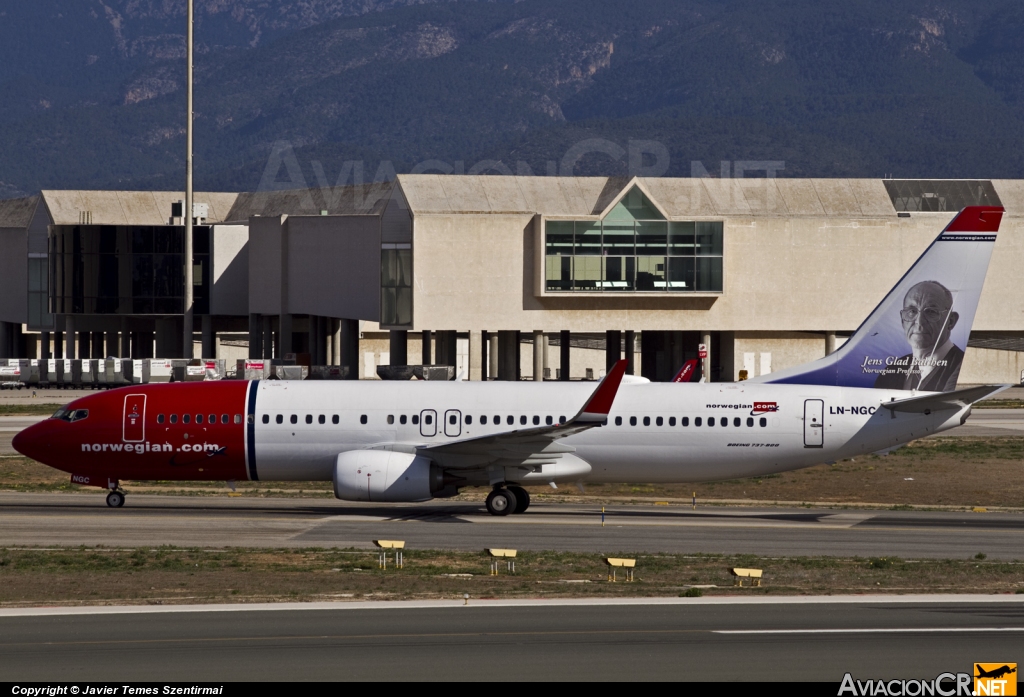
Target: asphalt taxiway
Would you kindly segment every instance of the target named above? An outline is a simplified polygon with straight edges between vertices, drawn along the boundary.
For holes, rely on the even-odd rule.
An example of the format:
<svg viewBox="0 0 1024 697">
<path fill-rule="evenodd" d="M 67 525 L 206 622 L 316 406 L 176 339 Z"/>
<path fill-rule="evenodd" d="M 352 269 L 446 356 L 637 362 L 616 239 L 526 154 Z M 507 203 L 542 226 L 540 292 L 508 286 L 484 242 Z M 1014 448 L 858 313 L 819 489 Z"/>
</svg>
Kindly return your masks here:
<svg viewBox="0 0 1024 697">
<path fill-rule="evenodd" d="M 370 548 L 374 539 L 402 539 L 409 548 L 477 550 L 489 547 L 588 552 L 728 553 L 791 556 L 896 556 L 904 558 L 969 558 L 980 552 L 997 559 L 1024 559 L 1024 514 L 994 513 L 784 508 L 746 508 L 632 505 L 605 506 L 603 526 L 600 504 L 536 503 L 524 514 L 498 518 L 487 515 L 481 503 L 467 502 L 412 504 L 361 504 L 322 499 L 195 497 L 148 495 L 131 496 L 123 509 L 109 509 L 99 491 L 95 494 L 0 493 L 0 518 L 4 545 L 102 545 L 126 547 L 162 545 L 217 547 L 307 547 Z"/>
<path fill-rule="evenodd" d="M 476 680 L 494 682 L 549 680 L 697 680 L 715 682 L 766 680 L 816 680 L 838 684 L 848 671 L 855 679 L 933 679 L 942 672 L 971 673 L 974 662 L 1015 661 L 1024 649 L 1024 603 L 1010 596 L 755 599 L 724 598 L 578 602 L 562 601 L 395 603 L 312 604 L 251 607 L 106 608 L 32 611 L 0 610 L 0 681 L 204 681 Z"/>
</svg>

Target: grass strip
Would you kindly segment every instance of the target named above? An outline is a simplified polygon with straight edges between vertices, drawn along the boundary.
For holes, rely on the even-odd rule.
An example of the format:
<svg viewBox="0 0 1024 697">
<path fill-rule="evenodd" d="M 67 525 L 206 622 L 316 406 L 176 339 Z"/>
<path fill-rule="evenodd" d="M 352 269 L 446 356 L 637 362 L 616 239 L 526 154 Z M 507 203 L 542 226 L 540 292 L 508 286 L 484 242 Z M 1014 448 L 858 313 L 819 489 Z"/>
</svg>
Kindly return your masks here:
<svg viewBox="0 0 1024 697">
<path fill-rule="evenodd" d="M 624 550 L 606 556 L 636 558 L 635 582 L 609 582 L 605 554 L 520 551 L 513 575 L 502 560 L 497 577 L 490 575 L 490 557 L 483 551 L 406 550 L 404 569 L 379 569 L 377 551 L 352 549 L 209 549 L 170 547 L 127 549 L 81 547 L 77 548 L 9 548 L 0 550 L 0 606 L 193 603 L 391 599 L 494 598 L 690 596 L 745 593 L 782 595 L 872 593 L 1024 593 L 1024 562 L 988 561 L 982 551 L 973 559 L 909 560 L 896 558 L 764 557 L 754 555 L 674 554 L 634 554 Z M 764 569 L 763 586 L 737 588 L 729 570 L 735 567 Z"/>
</svg>

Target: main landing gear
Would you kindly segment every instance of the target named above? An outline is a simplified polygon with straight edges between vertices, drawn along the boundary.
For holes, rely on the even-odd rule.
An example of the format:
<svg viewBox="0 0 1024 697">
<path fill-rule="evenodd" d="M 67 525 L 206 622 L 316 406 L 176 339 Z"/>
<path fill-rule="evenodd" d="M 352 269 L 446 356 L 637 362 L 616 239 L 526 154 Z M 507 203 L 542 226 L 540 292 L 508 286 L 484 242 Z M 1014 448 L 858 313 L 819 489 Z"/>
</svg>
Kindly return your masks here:
<svg viewBox="0 0 1024 697">
<path fill-rule="evenodd" d="M 486 506 L 489 513 L 496 516 L 504 516 L 514 513 L 524 513 L 530 505 L 530 496 L 524 488 L 512 485 L 505 488 L 497 487 L 490 492 L 486 500 Z"/>
</svg>

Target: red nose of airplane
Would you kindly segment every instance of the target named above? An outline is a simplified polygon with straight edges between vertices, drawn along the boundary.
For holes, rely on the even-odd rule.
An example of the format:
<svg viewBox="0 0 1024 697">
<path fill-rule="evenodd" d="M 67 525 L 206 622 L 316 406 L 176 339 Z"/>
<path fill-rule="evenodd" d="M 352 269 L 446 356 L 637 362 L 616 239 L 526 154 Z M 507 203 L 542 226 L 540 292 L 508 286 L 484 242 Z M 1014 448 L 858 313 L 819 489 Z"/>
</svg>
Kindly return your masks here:
<svg viewBox="0 0 1024 697">
<path fill-rule="evenodd" d="M 49 419 L 31 426 L 21 431 L 14 436 L 12 443 L 15 450 L 25 456 L 41 462 L 45 462 L 47 453 L 53 444 L 49 433 L 50 429 Z"/>
</svg>

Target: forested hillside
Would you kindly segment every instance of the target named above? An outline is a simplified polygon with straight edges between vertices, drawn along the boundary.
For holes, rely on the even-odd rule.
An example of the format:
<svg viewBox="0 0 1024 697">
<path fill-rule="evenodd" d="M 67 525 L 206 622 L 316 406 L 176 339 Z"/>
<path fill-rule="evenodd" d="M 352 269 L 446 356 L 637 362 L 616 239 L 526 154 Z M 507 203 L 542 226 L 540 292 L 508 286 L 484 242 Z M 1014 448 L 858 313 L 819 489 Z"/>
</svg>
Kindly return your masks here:
<svg viewBox="0 0 1024 697">
<path fill-rule="evenodd" d="M 783 160 L 785 176 L 1023 177 L 1024 166 L 1024 5 L 1017 0 L 938 0 L 934 2 L 797 0 L 525 0 L 521 2 L 436 2 L 409 0 L 220 0 L 197 3 L 196 122 L 197 189 L 252 190 L 259 185 L 275 142 L 290 142 L 305 181 L 334 183 L 346 160 L 364 160 L 367 178 L 379 172 L 417 169 L 468 171 L 485 160 L 492 171 L 594 174 L 627 174 L 629 141 L 646 141 L 647 159 L 632 162 L 668 175 L 689 176 L 695 160 L 717 175 L 720 161 Z M 0 196 L 22 195 L 43 188 L 177 188 L 183 186 L 184 116 L 184 3 L 167 0 L 34 0 L 30 3 L 4 2 L 0 11 Z"/>
</svg>

